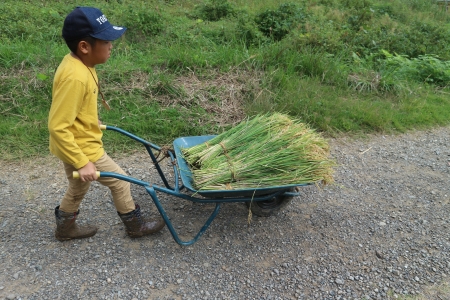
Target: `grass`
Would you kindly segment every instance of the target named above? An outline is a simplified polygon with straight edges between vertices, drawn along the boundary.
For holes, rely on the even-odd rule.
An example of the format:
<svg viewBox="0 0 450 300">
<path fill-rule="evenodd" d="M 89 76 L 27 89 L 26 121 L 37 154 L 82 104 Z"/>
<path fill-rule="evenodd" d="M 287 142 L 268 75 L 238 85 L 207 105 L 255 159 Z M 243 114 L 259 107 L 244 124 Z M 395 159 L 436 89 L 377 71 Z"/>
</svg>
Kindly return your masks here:
<svg viewBox="0 0 450 300">
<path fill-rule="evenodd" d="M 449 125 L 450 111 L 446 72 L 450 54 L 449 15 L 432 2 L 414 1 L 337 0 L 330 3 L 294 0 L 283 6 L 277 1 L 258 1 L 192 0 L 179 2 L 168 0 L 138 1 L 118 0 L 102 3 L 100 8 L 113 23 L 129 27 L 126 35 L 114 43 L 112 58 L 105 64 L 96 66 L 102 89 L 113 110 L 107 112 L 100 107 L 100 117 L 104 123 L 121 127 L 158 144 L 170 144 L 176 137 L 220 133 L 248 116 L 270 112 L 283 112 L 300 119 L 325 135 L 362 134 L 370 132 L 392 133 Z M 48 155 L 47 116 L 51 101 L 51 88 L 54 71 L 68 50 L 59 35 L 64 17 L 77 3 L 73 1 L 33 1 L 21 2 L 6 0 L 0 8 L 0 21 L 4 24 L 0 30 L 0 134 L 3 138 L 0 148 L 1 158 L 10 160 Z M 104 139 L 108 152 L 125 152 L 134 150 L 137 145 L 120 136 L 107 133 Z M 284 18 L 273 24 L 267 16 Z M 84 5 L 100 5 L 94 1 L 85 1 Z M 19 18 L 25 13 L 29 18 Z"/>
</svg>

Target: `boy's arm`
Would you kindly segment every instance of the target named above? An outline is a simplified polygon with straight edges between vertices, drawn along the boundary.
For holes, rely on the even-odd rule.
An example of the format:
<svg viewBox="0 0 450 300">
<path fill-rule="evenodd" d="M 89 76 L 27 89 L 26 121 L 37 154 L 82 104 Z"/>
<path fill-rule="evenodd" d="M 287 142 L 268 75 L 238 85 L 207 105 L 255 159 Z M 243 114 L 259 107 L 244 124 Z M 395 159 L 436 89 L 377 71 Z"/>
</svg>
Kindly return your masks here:
<svg viewBox="0 0 450 300">
<path fill-rule="evenodd" d="M 49 115 L 48 127 L 51 140 L 51 149 L 54 154 L 63 161 L 73 165 L 77 170 L 85 166 L 89 163 L 89 158 L 85 155 L 76 142 L 73 134 L 70 129 L 74 124 L 83 104 L 85 87 L 81 82 L 74 80 L 68 80 L 59 83 L 55 88 L 54 86 L 52 103 Z"/>
</svg>

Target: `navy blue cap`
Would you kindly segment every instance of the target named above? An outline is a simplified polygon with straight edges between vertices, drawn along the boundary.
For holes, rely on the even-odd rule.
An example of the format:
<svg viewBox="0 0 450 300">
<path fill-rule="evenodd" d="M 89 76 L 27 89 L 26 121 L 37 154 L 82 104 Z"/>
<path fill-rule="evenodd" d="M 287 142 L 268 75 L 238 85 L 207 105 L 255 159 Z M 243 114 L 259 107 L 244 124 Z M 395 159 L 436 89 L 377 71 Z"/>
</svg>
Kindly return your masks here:
<svg viewBox="0 0 450 300">
<path fill-rule="evenodd" d="M 68 14 L 64 22 L 62 33 L 63 38 L 67 41 L 70 41 L 89 36 L 102 40 L 111 41 L 118 39 L 126 31 L 126 27 L 120 27 L 111 25 L 104 14 L 99 9 L 91 7 L 78 7 Z"/>
</svg>

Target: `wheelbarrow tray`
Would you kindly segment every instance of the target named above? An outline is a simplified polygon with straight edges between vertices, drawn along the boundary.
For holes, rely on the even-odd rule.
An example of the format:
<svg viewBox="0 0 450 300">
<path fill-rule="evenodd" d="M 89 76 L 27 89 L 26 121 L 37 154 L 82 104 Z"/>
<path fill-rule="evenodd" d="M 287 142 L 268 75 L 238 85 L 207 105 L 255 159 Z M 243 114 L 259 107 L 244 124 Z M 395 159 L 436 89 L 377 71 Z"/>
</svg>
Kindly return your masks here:
<svg viewBox="0 0 450 300">
<path fill-rule="evenodd" d="M 192 147 L 203 143 L 215 137 L 215 135 L 207 135 L 205 136 L 197 136 L 181 137 L 174 140 L 173 143 L 175 154 L 181 180 L 186 189 L 207 198 L 243 197 L 248 197 L 266 195 L 281 191 L 288 191 L 294 187 L 306 185 L 307 184 L 295 184 L 257 188 L 251 188 L 231 190 L 197 190 L 193 185 L 193 175 L 190 168 L 183 156 L 182 149 Z"/>
</svg>

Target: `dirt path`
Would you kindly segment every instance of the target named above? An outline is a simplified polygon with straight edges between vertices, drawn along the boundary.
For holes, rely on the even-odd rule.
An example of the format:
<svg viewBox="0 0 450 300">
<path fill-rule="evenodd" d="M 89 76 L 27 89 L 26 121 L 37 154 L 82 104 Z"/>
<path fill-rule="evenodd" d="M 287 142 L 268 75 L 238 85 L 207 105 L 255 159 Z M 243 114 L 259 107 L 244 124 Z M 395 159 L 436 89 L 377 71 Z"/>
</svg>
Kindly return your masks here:
<svg viewBox="0 0 450 300">
<path fill-rule="evenodd" d="M 303 188 L 304 193 L 277 216 L 262 218 L 254 216 L 251 225 L 247 223 L 248 210 L 245 205 L 237 203 L 226 204 L 203 237 L 192 246 L 182 247 L 175 243 L 167 228 L 154 236 L 133 240 L 126 236 L 105 188 L 94 183 L 81 208 L 80 221 L 94 222 L 101 228 L 95 237 L 89 239 L 60 243 L 53 238 L 54 222 L 53 211 L 65 190 L 65 180 L 59 162 L 53 158 L 0 164 L 0 268 L 0 299 L 207 299 L 365 299 L 391 299 L 409 296 L 421 299 L 450 299 L 448 284 L 450 272 L 450 126 L 433 130 L 410 133 L 397 136 L 375 136 L 362 140 L 340 139 L 330 141 L 332 153 L 339 165 L 335 177 L 337 183 L 322 190 L 314 186 Z M 187 239 L 197 232 L 213 209 L 212 205 L 201 205 L 162 195 L 162 202 L 180 235 Z M 118 159 L 119 163 L 134 177 L 158 184 L 160 181 L 147 155 L 141 153 Z M 157 216 L 157 211 L 145 191 L 134 185 L 132 194 L 148 214 Z"/>
</svg>

